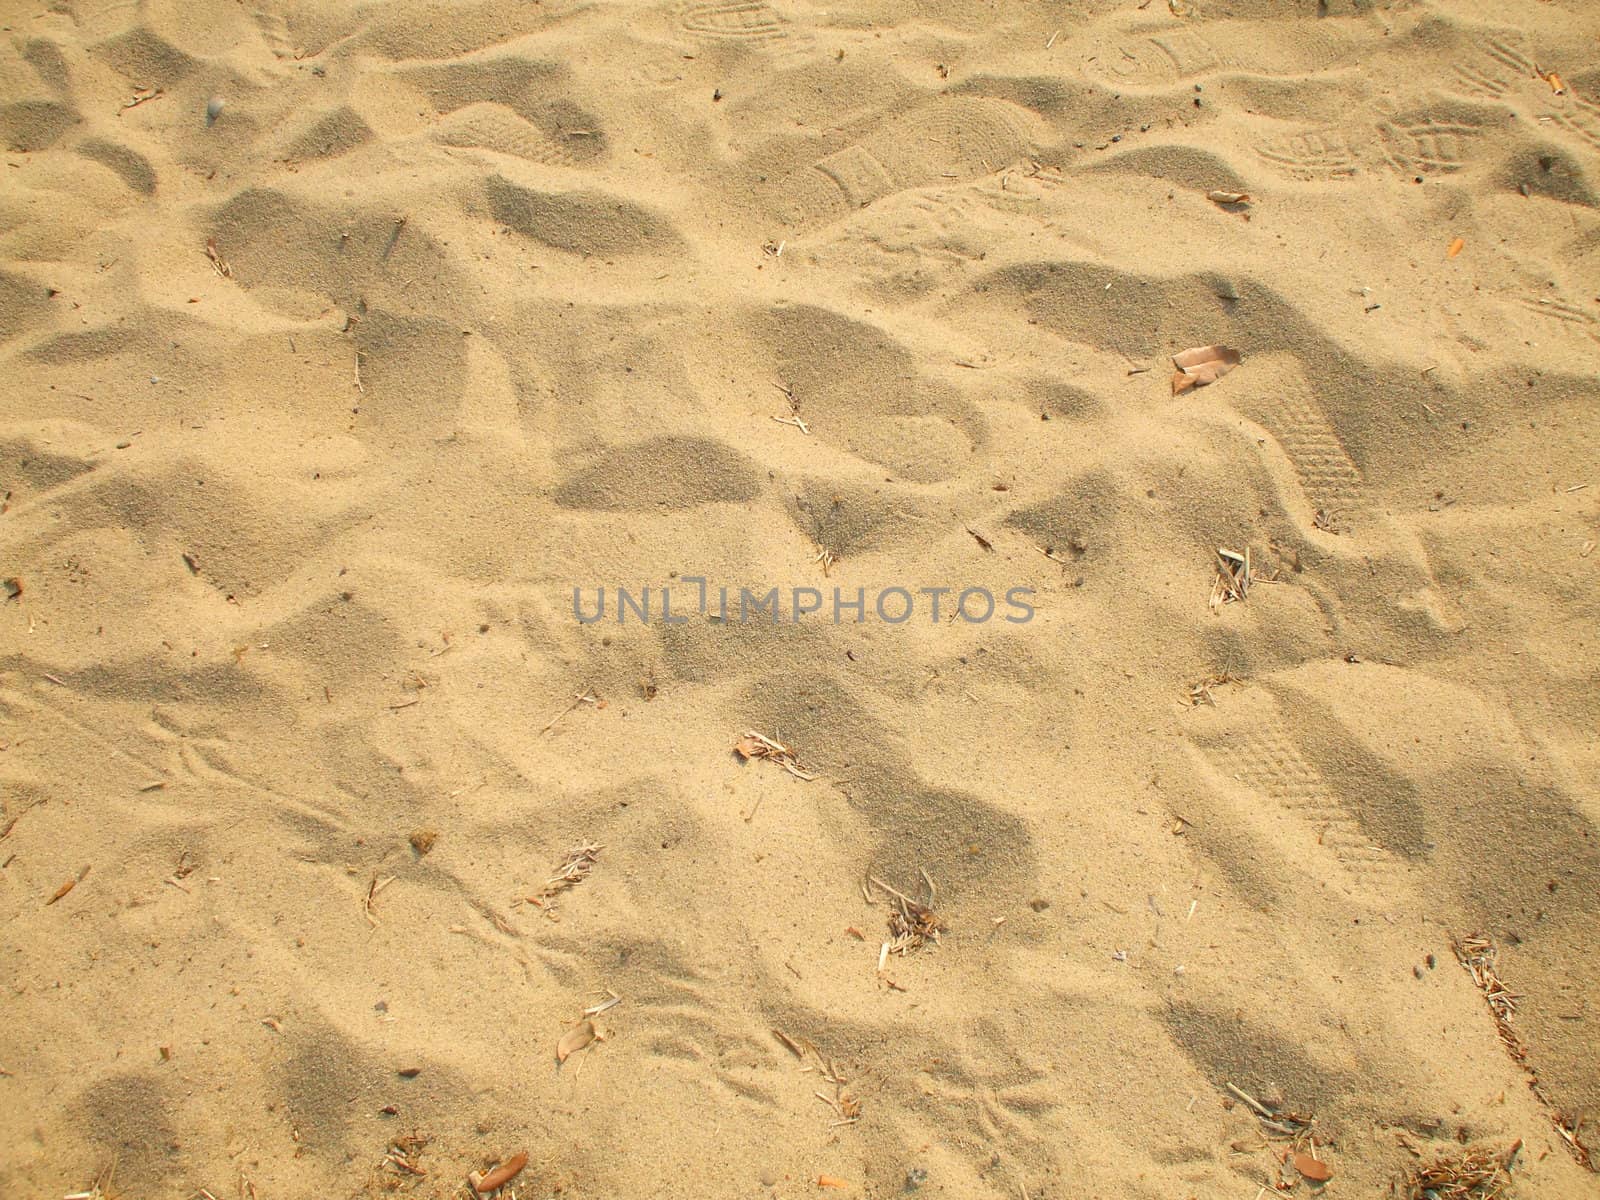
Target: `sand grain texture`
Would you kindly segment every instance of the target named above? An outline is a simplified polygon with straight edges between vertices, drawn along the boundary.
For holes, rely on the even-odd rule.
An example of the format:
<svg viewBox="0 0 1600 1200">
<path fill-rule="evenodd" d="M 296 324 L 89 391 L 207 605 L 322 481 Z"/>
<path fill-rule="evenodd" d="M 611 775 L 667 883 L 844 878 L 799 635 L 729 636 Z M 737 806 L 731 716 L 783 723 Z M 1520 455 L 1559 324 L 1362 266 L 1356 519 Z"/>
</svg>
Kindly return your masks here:
<svg viewBox="0 0 1600 1200">
<path fill-rule="evenodd" d="M 964 4 L 346 2 L 6 4 L 0 34 L 0 576 L 17 582 L 0 605 L 0 1194 L 60 1197 L 110 1168 L 124 1196 L 460 1195 L 467 1174 L 528 1153 L 517 1196 L 624 1197 L 857 1195 L 1240 1198 L 1299 1173 L 1229 1086 L 1308 1120 L 1339 1195 L 1375 1195 L 1436 1150 L 1522 1141 L 1516 1194 L 1552 1200 L 1600 1193 L 1555 1126 L 1600 1117 L 1600 467 L 1600 10 L 1576 0 L 1214 0 Z M 574 620 L 572 588 L 691 586 L 688 576 L 735 588 L 1032 587 L 1032 622 L 640 622 Z M 940 941 L 877 964 L 890 909 L 867 875 L 920 899 L 933 879 Z M 1514 1062 L 1452 939 L 1491 938 L 1528 1064 Z M 1220 343 L 1243 357 L 1223 379 L 1174 397 L 1171 356 Z M 1252 554 L 1246 599 L 1209 606 L 1219 547 Z M 732 747 L 749 730 L 780 740 L 812 781 Z M 557 1043 L 611 993 L 592 1042 L 557 1064 Z M 549 882 L 583 846 L 603 847 L 571 887 Z"/>
</svg>

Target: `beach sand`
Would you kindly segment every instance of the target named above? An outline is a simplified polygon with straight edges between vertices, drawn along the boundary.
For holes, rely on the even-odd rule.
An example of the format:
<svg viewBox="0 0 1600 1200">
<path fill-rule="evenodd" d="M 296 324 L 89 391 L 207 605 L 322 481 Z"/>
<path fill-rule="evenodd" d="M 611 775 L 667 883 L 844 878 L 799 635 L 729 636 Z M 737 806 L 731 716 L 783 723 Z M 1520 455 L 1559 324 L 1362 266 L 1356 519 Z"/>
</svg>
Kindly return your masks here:
<svg viewBox="0 0 1600 1200">
<path fill-rule="evenodd" d="M 1584 1146 L 1600 1149 L 1600 921 L 1600 8 L 1581 1 L 1122 0 L 1055 7 L 1010 1 L 665 3 L 8 2 L 0 51 L 0 577 L 0 1194 L 156 1197 L 463 1196 L 467 1175 L 526 1152 L 515 1197 L 904 1196 L 1249 1200 L 1263 1189 L 1373 1197 L 1452 1154 L 1510 1163 L 1519 1197 L 1600 1195 Z M 1224 378 L 1174 395 L 1172 354 L 1220 343 L 1243 358 Z M 616 620 L 616 589 L 671 591 L 674 619 Z M 737 619 L 738 589 L 779 589 L 783 620 Z M 1219 548 L 1251 559 L 1242 597 L 1219 585 Z M 700 580 L 735 597 L 727 620 L 692 606 Z M 951 609 L 973 587 L 1000 598 L 988 622 Z M 910 592 L 912 619 L 883 620 L 875 596 Z M 792 618 L 792 588 L 817 588 L 823 611 Z M 563 1064 L 557 1043 L 612 995 Z M 1009 589 L 1026 588 L 1033 619 L 1006 621 Z M 791 751 L 742 759 L 747 731 Z M 933 940 L 882 950 L 907 919 Z"/>
</svg>

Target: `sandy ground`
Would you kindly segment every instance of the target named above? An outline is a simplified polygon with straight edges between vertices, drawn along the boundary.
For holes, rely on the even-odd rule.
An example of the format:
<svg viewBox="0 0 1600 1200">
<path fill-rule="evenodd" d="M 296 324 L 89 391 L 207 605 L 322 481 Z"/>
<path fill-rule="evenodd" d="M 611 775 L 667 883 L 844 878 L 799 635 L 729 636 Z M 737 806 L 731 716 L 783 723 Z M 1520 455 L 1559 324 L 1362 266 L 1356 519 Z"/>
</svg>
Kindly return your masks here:
<svg viewBox="0 0 1600 1200">
<path fill-rule="evenodd" d="M 1029 3 L 318 3 L 9 1 L 0 57 L 0 577 L 0 1194 L 52 1198 L 93 1185 L 131 1197 L 463 1196 L 467 1172 L 527 1153 L 507 1197 L 898 1196 L 1251 1200 L 1262 1188 L 1372 1197 L 1443 1155 L 1514 1156 L 1517 1196 L 1600 1195 L 1583 1161 L 1600 1108 L 1600 407 L 1600 8 L 1582 1 L 1207 0 Z M 870 598 L 887 588 L 1032 588 L 1029 622 L 878 615 Z M 824 612 L 774 623 L 689 611 L 697 577 L 714 589 L 818 588 Z M 672 589 L 675 620 L 577 621 L 572 589 Z M 1212 385 L 1173 395 L 1171 354 L 1220 342 L 1244 360 Z M 1212 604 L 1220 547 L 1251 556 L 1243 600 Z M 611 994 L 592 1043 L 558 1064 L 557 1041 Z M 869 596 L 868 620 L 831 620 L 832 588 Z M 903 918 L 940 938 L 879 958 Z M 746 730 L 780 741 L 794 757 L 739 758 Z M 601 847 L 568 888 L 548 882 L 581 846 Z"/>
</svg>

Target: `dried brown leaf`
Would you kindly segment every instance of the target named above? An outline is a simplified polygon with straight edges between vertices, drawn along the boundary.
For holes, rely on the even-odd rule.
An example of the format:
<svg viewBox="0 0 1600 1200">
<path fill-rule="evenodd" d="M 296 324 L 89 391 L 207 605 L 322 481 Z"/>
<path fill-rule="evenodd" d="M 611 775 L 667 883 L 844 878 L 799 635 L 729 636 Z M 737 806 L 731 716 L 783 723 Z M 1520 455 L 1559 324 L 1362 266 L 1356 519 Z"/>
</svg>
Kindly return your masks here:
<svg viewBox="0 0 1600 1200">
<path fill-rule="evenodd" d="M 557 1053 L 558 1062 L 564 1063 L 571 1055 L 585 1048 L 595 1041 L 597 1036 L 593 1023 L 585 1019 L 564 1034 L 558 1042 Z"/>
<path fill-rule="evenodd" d="M 1315 1182 L 1324 1182 L 1332 1178 L 1332 1172 L 1328 1164 L 1307 1153 L 1300 1153 L 1295 1155 L 1293 1161 L 1297 1171 L 1306 1178 Z"/>
<path fill-rule="evenodd" d="M 46 906 L 54 904 L 68 894 L 76 885 L 78 881 L 76 878 L 71 878 L 61 885 L 49 899 L 45 902 Z"/>
<path fill-rule="evenodd" d="M 473 1190 L 480 1194 L 486 1194 L 501 1188 L 524 1169 L 528 1161 L 527 1152 L 519 1152 L 494 1169 L 485 1173 L 474 1172 L 469 1177 L 469 1183 Z"/>
<path fill-rule="evenodd" d="M 1187 371 L 1212 363 L 1219 363 L 1229 367 L 1240 364 L 1241 358 L 1238 351 L 1220 344 L 1215 344 L 1188 349 L 1173 356 L 1174 366 Z"/>
<path fill-rule="evenodd" d="M 1225 345 L 1215 344 L 1185 350 L 1173 356 L 1172 361 L 1177 370 L 1172 382 L 1173 395 L 1180 394 L 1192 387 L 1204 386 L 1215 381 L 1241 363 L 1242 359 L 1238 351 Z"/>
</svg>

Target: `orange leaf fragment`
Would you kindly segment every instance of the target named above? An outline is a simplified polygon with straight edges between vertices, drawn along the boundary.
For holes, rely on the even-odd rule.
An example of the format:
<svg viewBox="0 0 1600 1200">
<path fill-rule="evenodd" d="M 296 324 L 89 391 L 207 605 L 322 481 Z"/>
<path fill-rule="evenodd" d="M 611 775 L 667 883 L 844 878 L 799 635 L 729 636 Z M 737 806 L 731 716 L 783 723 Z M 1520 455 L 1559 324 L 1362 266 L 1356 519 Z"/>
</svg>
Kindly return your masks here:
<svg viewBox="0 0 1600 1200">
<path fill-rule="evenodd" d="M 76 885 L 78 881 L 76 878 L 69 878 L 46 902 L 46 906 L 54 904 L 70 892 Z"/>
<path fill-rule="evenodd" d="M 583 1049 L 595 1041 L 597 1036 L 593 1023 L 585 1019 L 562 1036 L 558 1043 L 557 1050 L 558 1062 L 564 1063 L 571 1055 Z"/>
<path fill-rule="evenodd" d="M 1172 393 L 1177 395 L 1194 387 L 1203 386 L 1214 382 L 1243 361 L 1237 350 L 1223 345 L 1209 345 L 1185 350 L 1172 357 L 1172 362 L 1177 369 L 1172 380 Z"/>
<path fill-rule="evenodd" d="M 1566 85 L 1558 73 L 1553 71 L 1541 73 L 1541 77 L 1551 88 L 1555 95 L 1560 95 L 1565 94 L 1566 90 Z"/>
<path fill-rule="evenodd" d="M 840 1178 L 824 1174 L 820 1174 L 817 1179 L 817 1186 L 820 1188 L 826 1188 L 843 1189 L 849 1187 L 848 1182 Z"/>
<path fill-rule="evenodd" d="M 1447 251 L 1447 257 L 1452 259 L 1460 254 L 1466 245 L 1464 238 L 1456 237 L 1450 244 Z"/>
<path fill-rule="evenodd" d="M 468 1181 L 473 1190 L 480 1194 L 486 1194 L 501 1188 L 524 1169 L 528 1160 L 527 1152 L 519 1152 L 499 1166 L 485 1173 L 474 1172 L 469 1175 Z"/>
<path fill-rule="evenodd" d="M 1307 1153 L 1300 1153 L 1295 1155 L 1293 1160 L 1296 1168 L 1304 1177 L 1315 1182 L 1324 1182 L 1332 1178 L 1332 1172 L 1328 1164 Z"/>
</svg>

